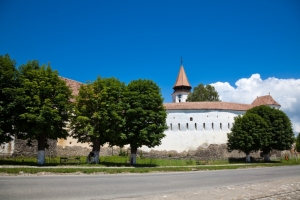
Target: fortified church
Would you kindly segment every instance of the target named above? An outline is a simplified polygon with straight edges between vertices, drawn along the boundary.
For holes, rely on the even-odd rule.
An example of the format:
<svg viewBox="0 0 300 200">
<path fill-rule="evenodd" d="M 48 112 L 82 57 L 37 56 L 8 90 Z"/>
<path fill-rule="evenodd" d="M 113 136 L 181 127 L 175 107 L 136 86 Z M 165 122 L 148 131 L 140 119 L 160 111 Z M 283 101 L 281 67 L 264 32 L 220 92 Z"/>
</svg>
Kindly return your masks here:
<svg viewBox="0 0 300 200">
<path fill-rule="evenodd" d="M 265 105 L 279 109 L 281 106 L 269 95 L 258 97 L 250 104 L 245 104 L 225 102 L 185 102 L 192 88 L 189 82 L 182 63 L 175 83 L 173 87 L 174 91 L 172 95 L 172 103 L 165 103 L 164 105 L 167 111 L 167 124 L 169 128 L 165 131 L 166 137 L 162 139 L 162 144 L 152 149 L 161 151 L 163 150 L 170 151 L 174 150 L 179 153 L 185 151 L 193 151 L 201 147 L 205 148 L 212 144 L 223 144 L 227 143 L 227 133 L 230 132 L 234 122 L 234 117 L 244 114 L 247 110 L 256 106 Z M 147 151 L 152 150 L 144 146 L 142 150 Z"/>
<path fill-rule="evenodd" d="M 212 145 L 222 145 L 227 143 L 227 133 L 230 132 L 234 122 L 234 116 L 243 115 L 247 110 L 256 106 L 265 105 L 279 109 L 280 105 L 269 95 L 258 97 L 250 104 L 245 104 L 226 102 L 185 102 L 192 88 L 189 82 L 182 63 L 175 83 L 173 87 L 174 91 L 172 95 L 172 103 L 164 103 L 167 113 L 167 118 L 166 120 L 168 128 L 165 132 L 166 136 L 162 140 L 161 145 L 153 148 L 149 148 L 145 146 L 139 149 L 146 153 L 153 152 L 175 152 L 180 155 L 183 152 L 190 152 L 195 151 L 200 148 L 206 148 Z M 65 140 L 60 138 L 58 141 L 51 141 L 55 144 L 52 149 L 46 150 L 46 154 L 49 154 L 55 151 L 58 156 L 63 155 L 70 155 L 70 151 L 77 155 L 87 155 L 90 150 L 90 147 L 88 143 L 78 143 L 76 139 L 69 137 Z M 19 139 L 6 144 L 2 144 L 0 153 L 4 153 L 11 154 L 19 152 L 24 152 L 25 146 L 25 142 L 20 142 Z M 78 95 L 79 89 L 82 83 L 62 77 L 61 77 L 71 89 L 74 96 Z M 108 149 L 108 147 L 104 147 L 99 153 L 103 154 L 103 149 Z M 69 149 L 68 153 L 64 153 L 64 149 Z M 37 149 L 33 147 L 31 151 Z M 226 147 L 222 149 L 225 151 Z M 115 153 L 113 151 L 110 155 Z"/>
</svg>

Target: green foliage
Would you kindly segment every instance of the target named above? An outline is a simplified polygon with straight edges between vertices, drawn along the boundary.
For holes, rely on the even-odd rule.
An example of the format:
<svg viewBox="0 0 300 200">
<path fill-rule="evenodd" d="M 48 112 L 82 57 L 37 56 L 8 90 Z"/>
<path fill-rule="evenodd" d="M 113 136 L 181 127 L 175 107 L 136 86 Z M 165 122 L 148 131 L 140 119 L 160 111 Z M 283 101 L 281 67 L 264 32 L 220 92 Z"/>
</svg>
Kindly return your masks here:
<svg viewBox="0 0 300 200">
<path fill-rule="evenodd" d="M 298 152 L 300 152 L 300 133 L 298 133 L 298 136 L 296 138 L 296 143 L 295 150 Z"/>
<path fill-rule="evenodd" d="M 166 111 L 163 105 L 163 99 L 160 92 L 160 89 L 157 84 L 150 80 L 143 80 L 139 79 L 130 82 L 126 88 L 126 91 L 124 97 L 124 102 L 126 106 L 124 114 L 126 125 L 124 130 L 126 135 L 125 139 L 121 145 L 130 144 L 131 148 L 135 150 L 143 145 L 147 146 L 150 148 L 161 144 L 161 139 L 166 136 L 163 132 L 167 129 L 166 122 Z"/>
<path fill-rule="evenodd" d="M 215 90 L 214 86 L 210 85 L 208 85 L 204 86 L 203 84 L 200 84 L 196 87 L 194 87 L 194 91 L 188 95 L 187 102 L 191 102 L 208 101 L 220 101 L 219 98 L 218 92 Z"/>
<path fill-rule="evenodd" d="M 114 78 L 103 78 L 98 77 L 93 83 L 82 85 L 79 91 L 79 95 L 76 97 L 75 108 L 75 115 L 71 119 L 70 127 L 72 131 L 72 136 L 78 139 L 79 142 L 93 142 L 93 151 L 99 151 L 101 145 L 107 142 L 114 146 L 123 137 L 122 132 L 124 128 L 124 121 L 123 114 L 124 108 L 122 100 L 125 88 L 125 84 Z"/>
<path fill-rule="evenodd" d="M 15 61 L 11 60 L 10 56 L 6 54 L 5 56 L 0 55 L 0 144 L 4 142 L 8 142 L 11 140 L 15 130 L 13 127 L 16 123 L 16 114 L 17 109 L 16 102 L 14 101 L 16 93 L 15 90 L 18 85 L 18 81 L 17 79 L 18 75 L 18 71 L 15 67 Z"/>
<path fill-rule="evenodd" d="M 281 151 L 290 149 L 293 142 L 293 138 L 294 136 L 291 122 L 287 115 L 282 111 L 278 109 L 269 107 L 269 106 L 262 105 L 262 106 L 255 107 L 247 111 L 246 113 L 251 113 L 256 114 L 262 117 L 268 125 L 268 129 L 265 134 L 271 135 L 263 142 L 261 149 L 265 152 L 263 153 L 269 153 L 272 149 Z"/>
<path fill-rule="evenodd" d="M 47 139 L 65 138 L 69 135 L 65 128 L 70 116 L 71 106 L 70 100 L 71 98 L 71 92 L 64 81 L 59 78 L 57 71 L 53 71 L 49 65 L 39 66 L 38 61 L 30 61 L 25 65 L 21 65 L 19 69 L 20 75 L 20 92 L 17 97 L 16 100 L 20 105 L 18 124 L 16 125 L 23 134 L 18 136 L 30 141 L 34 139 L 38 140 L 38 150 L 44 150 L 46 144 L 47 148 Z"/>
<path fill-rule="evenodd" d="M 248 115 L 247 112 L 244 116 L 240 116 L 240 115 L 235 118 L 235 122 L 232 128 L 232 132 L 228 134 L 228 141 L 227 145 L 228 151 L 237 150 L 241 151 L 245 153 L 246 153 L 247 156 L 250 152 L 259 150 L 264 140 L 265 135 L 264 135 L 268 127 L 266 123 L 263 119 L 263 118 L 258 115 L 250 113 Z"/>
</svg>

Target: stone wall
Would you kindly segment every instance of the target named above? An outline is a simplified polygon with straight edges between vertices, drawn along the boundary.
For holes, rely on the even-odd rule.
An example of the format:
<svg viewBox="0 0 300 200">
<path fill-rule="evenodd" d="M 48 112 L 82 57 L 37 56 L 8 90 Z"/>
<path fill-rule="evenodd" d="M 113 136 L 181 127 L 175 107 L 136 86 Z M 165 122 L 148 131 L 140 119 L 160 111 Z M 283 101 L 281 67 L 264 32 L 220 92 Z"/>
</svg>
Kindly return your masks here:
<svg viewBox="0 0 300 200">
<path fill-rule="evenodd" d="M 32 141 L 32 145 L 30 146 L 27 145 L 27 140 L 18 139 L 14 139 L 14 151 L 12 155 L 12 156 L 35 157 L 37 156 L 38 147 L 37 146 L 38 144 L 36 140 L 34 140 Z M 49 148 L 47 149 L 45 149 L 45 155 L 46 157 L 51 156 L 56 156 L 57 154 L 57 141 L 55 140 L 48 140 Z"/>
<path fill-rule="evenodd" d="M 194 151 L 186 151 L 179 153 L 175 151 L 163 151 L 151 150 L 150 152 L 146 152 L 138 150 L 137 155 L 139 156 L 155 158 L 161 158 L 180 159 L 201 159 L 205 160 L 210 159 L 220 159 L 239 158 L 243 158 L 245 157 L 245 153 L 237 151 L 228 152 L 227 150 L 227 146 L 226 144 L 222 144 L 218 145 L 216 144 L 212 144 L 207 147 L 208 148 L 198 147 L 198 149 Z M 281 152 L 279 151 L 273 151 L 270 153 L 270 157 L 279 157 L 281 156 Z M 259 151 L 257 152 L 251 153 L 250 156 L 254 158 L 260 158 L 261 156 Z"/>
</svg>

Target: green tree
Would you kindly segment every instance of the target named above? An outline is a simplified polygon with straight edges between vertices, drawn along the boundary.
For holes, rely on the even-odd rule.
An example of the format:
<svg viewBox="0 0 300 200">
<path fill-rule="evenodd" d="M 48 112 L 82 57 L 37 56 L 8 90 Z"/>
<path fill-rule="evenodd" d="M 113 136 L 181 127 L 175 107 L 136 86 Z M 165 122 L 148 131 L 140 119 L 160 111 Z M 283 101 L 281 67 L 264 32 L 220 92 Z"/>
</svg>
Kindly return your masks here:
<svg viewBox="0 0 300 200">
<path fill-rule="evenodd" d="M 18 85 L 18 72 L 15 66 L 15 61 L 11 59 L 7 53 L 5 56 L 0 55 L 0 144 L 2 143 L 11 141 L 13 138 L 15 129 L 13 128 L 16 123 L 16 115 L 17 107 L 15 103 L 15 97 L 16 93 L 15 91 Z"/>
<path fill-rule="evenodd" d="M 287 115 L 282 111 L 278 109 L 269 107 L 269 106 L 262 105 L 248 110 L 246 113 L 253 113 L 258 115 L 262 117 L 268 125 L 268 129 L 265 134 L 270 135 L 270 139 L 267 140 L 263 142 L 261 149 L 263 152 L 265 161 L 269 161 L 269 154 L 271 150 L 280 150 L 278 151 L 286 150 L 290 149 L 292 144 L 293 144 L 293 138 L 294 136 L 291 122 Z"/>
<path fill-rule="evenodd" d="M 258 151 L 261 147 L 261 145 L 262 141 L 265 136 L 264 134 L 266 131 L 268 127 L 265 121 L 260 116 L 255 114 L 250 113 L 248 114 L 243 115 L 245 116 L 240 116 L 240 115 L 235 118 L 235 120 L 234 124 L 232 128 L 232 132 L 228 134 L 228 139 L 227 148 L 230 153 L 233 150 L 238 150 L 244 152 L 246 155 L 246 162 L 250 162 L 250 156 L 249 154 L 254 151 Z"/>
<path fill-rule="evenodd" d="M 209 101 L 220 101 L 219 98 L 218 92 L 215 90 L 214 86 L 210 85 L 208 85 L 204 86 L 203 84 L 199 84 L 196 88 L 195 86 L 193 92 L 189 94 L 186 101 L 188 102 L 192 102 Z"/>
<path fill-rule="evenodd" d="M 78 96 L 76 97 L 75 108 L 75 115 L 71 118 L 71 122 L 70 126 L 72 131 L 72 136 L 78 139 L 79 142 L 88 142 L 92 143 L 92 149 L 95 157 L 94 162 L 99 164 L 99 158 L 100 146 L 108 142 L 111 145 L 116 145 L 122 136 L 122 132 L 124 125 L 123 113 L 124 109 L 122 100 L 125 88 L 125 84 L 114 78 L 103 78 L 98 77 L 94 82 L 85 85 L 81 85 Z"/>
<path fill-rule="evenodd" d="M 298 152 L 300 152 L 300 133 L 298 133 L 298 136 L 296 138 L 296 143 L 295 150 Z"/>
<path fill-rule="evenodd" d="M 71 99 L 71 92 L 64 81 L 59 78 L 57 71 L 53 71 L 49 65 L 45 66 L 46 65 L 39 66 L 38 61 L 30 61 L 26 64 L 19 67 L 20 75 L 20 87 L 22 91 L 18 98 L 21 102 L 22 109 L 19 113 L 19 120 L 17 126 L 23 134 L 17 135 L 23 139 L 27 139 L 29 144 L 30 144 L 32 140 L 38 140 L 38 159 L 37 163 L 41 165 L 45 163 L 45 150 L 48 146 L 47 139 L 67 138 L 68 134 L 66 127 L 67 123 L 71 114 L 71 104 L 69 100 Z"/>
<path fill-rule="evenodd" d="M 132 81 L 127 85 L 126 90 L 124 101 L 126 105 L 126 109 L 124 113 L 126 124 L 125 131 L 126 137 L 123 144 L 130 144 L 131 150 L 131 157 L 130 161 L 131 165 L 136 165 L 136 157 L 137 149 L 143 145 L 147 146 L 150 148 L 161 144 L 161 139 L 165 136 L 164 132 L 167 128 L 166 123 L 166 118 L 167 114 L 163 104 L 163 99 L 160 92 L 160 89 L 157 84 L 150 80 L 142 80 L 141 79 Z"/>
</svg>

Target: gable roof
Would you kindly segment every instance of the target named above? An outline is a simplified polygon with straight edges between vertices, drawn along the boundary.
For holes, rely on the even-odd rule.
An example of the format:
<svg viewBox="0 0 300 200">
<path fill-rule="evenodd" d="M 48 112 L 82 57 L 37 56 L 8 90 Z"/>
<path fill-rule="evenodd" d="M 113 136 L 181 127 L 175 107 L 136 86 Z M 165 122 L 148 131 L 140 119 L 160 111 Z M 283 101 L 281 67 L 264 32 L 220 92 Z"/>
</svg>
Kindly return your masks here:
<svg viewBox="0 0 300 200">
<path fill-rule="evenodd" d="M 281 107 L 281 105 L 274 100 L 270 94 L 269 95 L 265 95 L 265 96 L 258 97 L 253 101 L 251 105 L 254 107 L 262 105 L 278 106 Z"/>
<path fill-rule="evenodd" d="M 71 89 L 72 93 L 73 96 L 77 96 L 79 92 L 80 86 L 84 83 L 81 83 L 77 81 L 73 80 L 63 77 L 58 77 L 62 80 L 65 81 L 67 86 Z M 71 99 L 72 103 L 74 100 L 75 99 Z"/>
<path fill-rule="evenodd" d="M 173 87 L 173 90 L 175 87 L 184 86 L 191 87 L 191 86 L 187 78 L 183 65 L 181 65 L 180 68 L 177 78 L 177 79 Z"/>
<path fill-rule="evenodd" d="M 218 102 L 214 101 L 208 102 L 192 102 L 172 103 L 164 103 L 166 110 L 228 110 L 243 111 L 247 111 L 247 110 L 257 106 L 263 105 L 272 106 L 276 106 L 280 107 L 281 105 L 276 102 L 270 95 L 266 95 L 266 96 L 257 97 L 253 102 L 252 104 L 230 103 L 232 102 Z"/>
<path fill-rule="evenodd" d="M 243 111 L 247 110 L 251 108 L 251 105 L 249 104 L 232 103 L 228 102 L 219 102 L 213 101 L 215 102 L 192 102 L 172 103 L 165 103 L 164 105 L 167 111 L 168 110 L 230 110 Z"/>
</svg>

